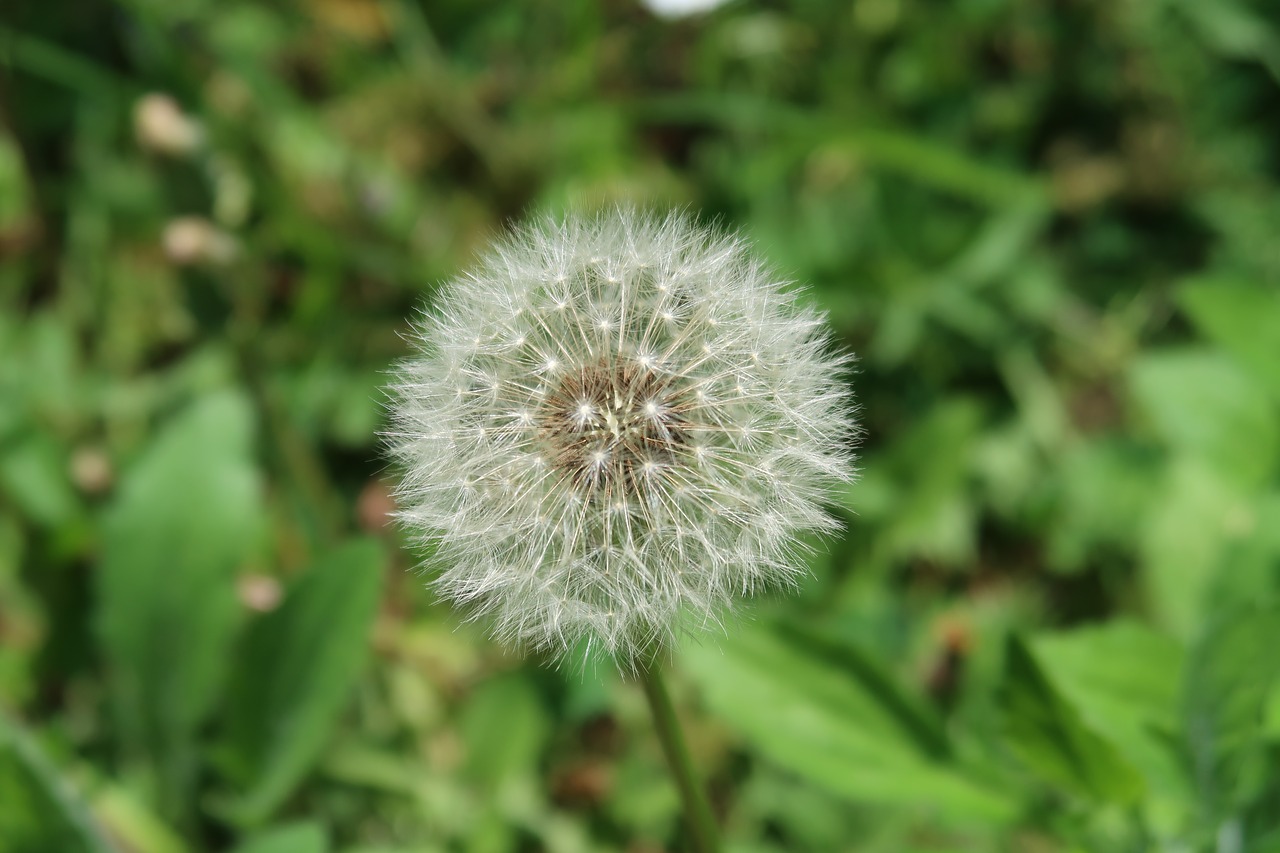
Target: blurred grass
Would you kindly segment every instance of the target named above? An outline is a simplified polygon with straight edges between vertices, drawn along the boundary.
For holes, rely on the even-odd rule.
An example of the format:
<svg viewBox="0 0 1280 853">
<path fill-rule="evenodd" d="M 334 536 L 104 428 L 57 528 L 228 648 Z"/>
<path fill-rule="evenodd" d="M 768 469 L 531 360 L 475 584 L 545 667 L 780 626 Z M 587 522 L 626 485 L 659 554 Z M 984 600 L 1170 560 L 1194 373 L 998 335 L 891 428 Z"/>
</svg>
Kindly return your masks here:
<svg viewBox="0 0 1280 853">
<path fill-rule="evenodd" d="M 1280 850 L 1280 699 L 1273 650 L 1280 562 L 1280 72 L 1280 15 L 1269 0 L 1156 0 L 1110 4 L 1029 0 L 733 1 L 705 15 L 663 20 L 632 0 L 510 3 L 406 0 L 119 0 L 94 4 L 7 0 L 0 24 L 0 851 L 272 852 L 678 850 L 678 806 L 637 689 L 597 662 L 547 668 L 509 656 L 432 599 L 386 516 L 391 507 L 378 441 L 384 380 L 414 311 L 514 217 L 619 199 L 686 208 L 745 230 L 785 274 L 808 285 L 860 362 L 854 383 L 867 429 L 860 479 L 837 510 L 849 521 L 795 597 L 768 601 L 681 652 L 676 697 L 733 851 Z"/>
</svg>

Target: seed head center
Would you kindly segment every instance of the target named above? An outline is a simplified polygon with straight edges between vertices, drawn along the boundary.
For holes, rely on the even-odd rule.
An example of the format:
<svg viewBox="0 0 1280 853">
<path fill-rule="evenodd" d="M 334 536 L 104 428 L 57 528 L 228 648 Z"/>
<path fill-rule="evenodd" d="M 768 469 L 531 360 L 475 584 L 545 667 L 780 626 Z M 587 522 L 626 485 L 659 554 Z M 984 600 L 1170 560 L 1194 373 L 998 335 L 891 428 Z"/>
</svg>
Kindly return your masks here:
<svg viewBox="0 0 1280 853">
<path fill-rule="evenodd" d="M 536 414 L 539 436 L 553 462 L 577 488 L 590 493 L 635 493 L 656 485 L 655 479 L 681 457 L 686 445 L 681 391 L 669 381 L 650 370 L 620 363 L 602 362 L 565 372 L 561 382 L 544 399 Z"/>
</svg>

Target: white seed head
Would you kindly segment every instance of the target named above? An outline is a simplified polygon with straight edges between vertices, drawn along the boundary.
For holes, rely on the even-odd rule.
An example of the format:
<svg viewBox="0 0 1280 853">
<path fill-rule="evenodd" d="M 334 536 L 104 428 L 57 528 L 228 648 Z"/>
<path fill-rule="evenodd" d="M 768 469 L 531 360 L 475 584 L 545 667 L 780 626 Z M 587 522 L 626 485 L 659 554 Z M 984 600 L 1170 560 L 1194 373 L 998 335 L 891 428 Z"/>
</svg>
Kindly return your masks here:
<svg viewBox="0 0 1280 853">
<path fill-rule="evenodd" d="M 401 365 L 395 384 L 390 448 L 403 467 L 399 519 L 421 541 L 435 543 L 444 570 L 435 584 L 441 594 L 491 619 L 497 637 L 529 648 L 562 651 L 586 639 L 626 664 L 673 640 L 683 625 L 717 623 L 722 610 L 759 589 L 793 584 L 803 572 L 801 534 L 833 531 L 839 524 L 822 507 L 836 485 L 853 478 L 854 408 L 840 377 L 850 358 L 834 350 L 820 315 L 800 303 L 736 236 L 706 230 L 680 214 L 660 218 L 617 208 L 598 216 L 539 221 L 508 236 L 481 260 L 476 270 L 442 286 L 437 310 L 414 327 L 419 356 Z"/>
</svg>

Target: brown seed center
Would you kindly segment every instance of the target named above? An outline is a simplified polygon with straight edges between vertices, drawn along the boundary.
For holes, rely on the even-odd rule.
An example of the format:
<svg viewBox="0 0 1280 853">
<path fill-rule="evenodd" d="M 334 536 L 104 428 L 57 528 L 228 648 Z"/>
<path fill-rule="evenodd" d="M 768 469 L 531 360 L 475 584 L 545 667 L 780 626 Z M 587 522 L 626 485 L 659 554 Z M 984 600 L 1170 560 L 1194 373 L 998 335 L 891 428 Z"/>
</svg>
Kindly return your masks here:
<svg viewBox="0 0 1280 853">
<path fill-rule="evenodd" d="M 569 371 L 545 398 L 536 415 L 540 436 L 553 464 L 567 474 L 576 487 L 584 491 L 616 497 L 642 493 L 662 482 L 687 445 L 684 395 L 674 388 L 670 381 L 650 370 L 621 364 L 603 362 Z"/>
</svg>

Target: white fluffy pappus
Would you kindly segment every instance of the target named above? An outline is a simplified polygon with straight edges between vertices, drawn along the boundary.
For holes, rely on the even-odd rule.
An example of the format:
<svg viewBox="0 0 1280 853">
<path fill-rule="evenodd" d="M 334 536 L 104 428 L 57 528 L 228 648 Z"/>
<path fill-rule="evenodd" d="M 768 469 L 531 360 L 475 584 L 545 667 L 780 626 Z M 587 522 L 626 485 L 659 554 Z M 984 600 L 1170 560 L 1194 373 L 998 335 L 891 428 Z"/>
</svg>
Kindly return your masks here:
<svg viewBox="0 0 1280 853">
<path fill-rule="evenodd" d="M 804 572 L 802 535 L 833 532 L 840 524 L 823 508 L 835 488 L 853 478 L 854 406 L 841 377 L 851 358 L 834 348 L 821 314 L 807 307 L 733 234 L 706 229 L 684 215 L 653 216 L 622 207 L 596 215 L 541 220 L 513 232 L 492 248 L 472 271 L 442 286 L 436 306 L 413 330 L 419 355 L 400 366 L 394 384 L 389 448 L 402 467 L 399 519 L 412 534 L 437 547 L 438 593 L 491 620 L 495 638 L 538 650 L 565 651 L 584 639 L 628 666 L 696 624 L 718 623 L 723 609 L 763 588 L 793 585 Z"/>
</svg>

